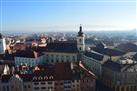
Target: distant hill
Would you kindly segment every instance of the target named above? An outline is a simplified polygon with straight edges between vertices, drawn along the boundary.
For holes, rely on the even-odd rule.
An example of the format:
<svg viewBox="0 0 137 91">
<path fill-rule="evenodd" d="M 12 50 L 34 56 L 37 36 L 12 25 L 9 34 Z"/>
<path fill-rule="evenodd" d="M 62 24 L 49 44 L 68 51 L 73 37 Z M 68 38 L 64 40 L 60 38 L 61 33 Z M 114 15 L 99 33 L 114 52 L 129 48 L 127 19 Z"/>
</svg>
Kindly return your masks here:
<svg viewBox="0 0 137 91">
<path fill-rule="evenodd" d="M 117 46 L 116 45 L 116 49 L 118 49 L 125 52 L 137 52 L 137 45 L 132 43 L 123 43 L 121 44 Z"/>
</svg>

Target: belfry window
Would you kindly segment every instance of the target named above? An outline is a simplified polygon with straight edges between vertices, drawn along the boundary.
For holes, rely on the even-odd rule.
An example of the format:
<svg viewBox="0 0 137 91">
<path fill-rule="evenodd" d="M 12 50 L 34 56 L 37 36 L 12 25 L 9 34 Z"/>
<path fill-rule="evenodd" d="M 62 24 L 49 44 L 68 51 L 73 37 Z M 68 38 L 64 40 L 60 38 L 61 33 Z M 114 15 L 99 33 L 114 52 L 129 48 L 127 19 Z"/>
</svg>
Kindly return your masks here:
<svg viewBox="0 0 137 91">
<path fill-rule="evenodd" d="M 81 50 L 81 47 L 78 49 Z"/>
<path fill-rule="evenodd" d="M 79 39 L 79 43 L 80 42 L 83 40 Z"/>
</svg>

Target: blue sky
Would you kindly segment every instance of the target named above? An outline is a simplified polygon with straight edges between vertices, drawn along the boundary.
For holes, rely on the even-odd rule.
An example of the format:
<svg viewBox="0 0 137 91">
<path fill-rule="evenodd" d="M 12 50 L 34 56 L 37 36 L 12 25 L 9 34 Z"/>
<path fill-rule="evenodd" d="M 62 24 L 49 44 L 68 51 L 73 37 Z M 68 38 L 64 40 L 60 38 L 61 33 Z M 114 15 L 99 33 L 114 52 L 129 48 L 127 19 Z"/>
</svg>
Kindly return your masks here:
<svg viewBox="0 0 137 91">
<path fill-rule="evenodd" d="M 0 29 L 3 31 L 52 31 L 50 30 L 57 31 L 62 30 L 66 31 L 71 30 L 77 30 L 80 24 L 82 24 L 85 30 L 89 31 L 92 30 L 123 30 L 132 29 L 136 27 L 136 0 L 117 0 L 119 1 L 113 0 L 86 0 L 44 0 L 1 0 L 1 13 L 0 11 L 1 19 L 1 24 Z"/>
</svg>

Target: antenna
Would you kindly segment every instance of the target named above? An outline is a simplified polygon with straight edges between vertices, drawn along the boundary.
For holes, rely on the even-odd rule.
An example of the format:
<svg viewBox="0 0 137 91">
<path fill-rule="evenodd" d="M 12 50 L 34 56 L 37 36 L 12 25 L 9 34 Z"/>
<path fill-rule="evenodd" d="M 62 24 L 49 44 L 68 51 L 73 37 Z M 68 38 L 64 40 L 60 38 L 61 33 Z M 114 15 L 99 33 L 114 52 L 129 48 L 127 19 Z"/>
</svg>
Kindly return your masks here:
<svg viewBox="0 0 137 91">
<path fill-rule="evenodd" d="M 79 25 L 82 26 L 82 24 Z"/>
</svg>

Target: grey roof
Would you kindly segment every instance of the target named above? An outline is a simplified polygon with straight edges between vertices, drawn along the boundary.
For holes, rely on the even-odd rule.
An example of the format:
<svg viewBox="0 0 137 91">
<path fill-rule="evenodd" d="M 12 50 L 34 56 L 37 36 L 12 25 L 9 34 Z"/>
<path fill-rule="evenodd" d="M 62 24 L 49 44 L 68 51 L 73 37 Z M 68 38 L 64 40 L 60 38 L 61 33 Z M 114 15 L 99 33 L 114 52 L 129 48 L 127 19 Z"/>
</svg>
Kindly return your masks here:
<svg viewBox="0 0 137 91">
<path fill-rule="evenodd" d="M 101 54 L 96 52 L 90 51 L 92 52 L 85 52 L 85 54 L 84 55 L 92 58 L 99 61 L 103 61 L 104 55 Z"/>
<path fill-rule="evenodd" d="M 137 70 L 137 64 L 136 63 L 130 64 L 122 64 L 115 62 L 108 60 L 110 61 L 106 61 L 103 65 L 103 67 L 105 67 L 117 72 L 132 72 L 137 71 L 136 68 Z"/>
<path fill-rule="evenodd" d="M 110 56 L 121 56 L 125 54 L 126 53 L 118 49 L 113 48 L 115 49 L 107 48 L 100 49 L 98 48 L 94 48 L 93 50 L 98 52 L 102 54 L 104 54 Z"/>
</svg>

